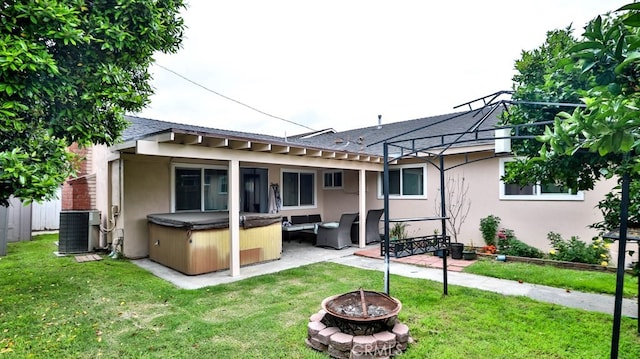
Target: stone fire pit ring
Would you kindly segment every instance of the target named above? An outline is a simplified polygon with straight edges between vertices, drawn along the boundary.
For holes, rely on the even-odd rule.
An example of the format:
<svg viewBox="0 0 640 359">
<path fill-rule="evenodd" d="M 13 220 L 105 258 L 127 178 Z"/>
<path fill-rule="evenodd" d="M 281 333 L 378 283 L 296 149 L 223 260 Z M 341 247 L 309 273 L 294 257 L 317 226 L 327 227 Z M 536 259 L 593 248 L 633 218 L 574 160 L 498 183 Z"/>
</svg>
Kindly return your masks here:
<svg viewBox="0 0 640 359">
<path fill-rule="evenodd" d="M 321 352 L 328 353 L 332 358 L 343 359 L 366 358 L 389 358 L 403 353 L 412 341 L 408 327 L 397 320 L 397 316 L 402 307 L 400 301 L 384 293 L 360 290 L 332 296 L 324 299 L 321 303 L 322 309 L 310 317 L 307 329 L 307 338 L 305 342 L 308 347 Z"/>
</svg>

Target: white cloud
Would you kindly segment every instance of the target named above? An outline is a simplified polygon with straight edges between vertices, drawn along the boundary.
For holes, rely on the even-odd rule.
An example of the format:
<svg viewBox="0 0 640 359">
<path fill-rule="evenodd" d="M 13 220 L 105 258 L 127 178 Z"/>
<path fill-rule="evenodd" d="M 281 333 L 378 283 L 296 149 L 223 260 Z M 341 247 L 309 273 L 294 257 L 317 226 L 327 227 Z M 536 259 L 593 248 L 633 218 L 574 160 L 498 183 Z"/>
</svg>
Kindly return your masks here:
<svg viewBox="0 0 640 359">
<path fill-rule="evenodd" d="M 187 26 L 183 49 L 174 55 L 157 55 L 157 62 L 212 90 L 273 115 L 317 129 L 330 127 L 341 130 L 377 124 L 377 114 L 383 114 L 383 122 L 392 122 L 452 112 L 453 106 L 499 90 L 510 89 L 514 63 L 523 49 L 529 50 L 538 47 L 544 40 L 547 31 L 573 24 L 577 35 L 588 20 L 602 13 L 616 9 L 632 0 L 556 0 L 518 1 L 498 0 L 476 1 L 343 1 L 327 0 L 320 2 L 285 0 L 261 1 L 221 1 L 193 0 L 184 15 Z M 277 135 L 300 133 L 307 129 L 266 116 L 209 92 L 155 65 L 153 85 L 157 91 L 149 107 L 139 114 L 144 117 L 211 127 Z"/>
</svg>

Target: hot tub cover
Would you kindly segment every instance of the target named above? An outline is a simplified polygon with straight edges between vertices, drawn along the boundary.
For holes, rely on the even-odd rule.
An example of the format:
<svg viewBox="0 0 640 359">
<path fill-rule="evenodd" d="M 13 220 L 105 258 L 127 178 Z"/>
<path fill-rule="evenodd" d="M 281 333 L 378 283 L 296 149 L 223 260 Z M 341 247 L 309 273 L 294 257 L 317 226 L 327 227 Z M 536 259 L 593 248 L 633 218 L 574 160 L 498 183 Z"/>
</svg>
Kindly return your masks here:
<svg viewBox="0 0 640 359">
<path fill-rule="evenodd" d="M 168 213 L 148 214 L 147 218 L 149 222 L 168 227 L 183 228 L 190 230 L 197 230 L 229 228 L 229 216 L 227 211 L 221 212 L 190 212 Z M 254 213 L 240 213 L 240 225 L 244 228 L 252 228 L 265 226 L 281 222 L 281 216 L 278 214 Z"/>
</svg>

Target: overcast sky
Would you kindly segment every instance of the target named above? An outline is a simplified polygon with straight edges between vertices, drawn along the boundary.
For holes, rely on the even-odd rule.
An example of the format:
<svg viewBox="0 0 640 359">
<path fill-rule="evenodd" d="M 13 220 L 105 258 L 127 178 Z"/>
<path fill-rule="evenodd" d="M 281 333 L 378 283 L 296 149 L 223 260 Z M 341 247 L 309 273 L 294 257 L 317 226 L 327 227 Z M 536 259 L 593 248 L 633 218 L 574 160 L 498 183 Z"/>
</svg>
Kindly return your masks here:
<svg viewBox="0 0 640 359">
<path fill-rule="evenodd" d="M 530 50 L 542 45 L 547 31 L 572 25 L 576 35 L 581 35 L 585 23 L 599 14 L 615 10 L 633 0 L 490 0 L 426 1 L 329 0 L 317 1 L 289 0 L 252 1 L 234 0 L 188 0 L 189 6 L 183 16 L 187 27 L 182 48 L 176 55 L 156 55 L 157 63 L 188 78 L 190 82 L 158 66 L 152 68 L 155 94 L 150 105 L 137 115 L 154 119 L 225 129 L 282 136 L 306 132 L 310 129 L 267 116 L 210 92 L 206 88 L 267 113 L 315 129 L 333 128 L 339 131 L 375 125 L 379 113 L 384 123 L 401 121 L 454 112 L 454 106 L 497 91 L 511 89 L 514 61 L 519 58 L 522 50 Z"/>
</svg>

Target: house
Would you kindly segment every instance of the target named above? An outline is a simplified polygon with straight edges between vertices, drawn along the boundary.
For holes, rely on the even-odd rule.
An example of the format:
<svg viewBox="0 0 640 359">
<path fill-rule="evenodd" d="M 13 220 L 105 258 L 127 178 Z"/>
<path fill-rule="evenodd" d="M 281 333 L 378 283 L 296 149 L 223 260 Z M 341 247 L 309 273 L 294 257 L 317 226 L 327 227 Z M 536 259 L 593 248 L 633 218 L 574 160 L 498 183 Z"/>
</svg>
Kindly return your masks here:
<svg viewBox="0 0 640 359">
<path fill-rule="evenodd" d="M 108 148 L 102 147 L 94 152 L 96 173 L 96 208 L 102 212 L 103 227 L 112 229 L 101 240 L 102 245 L 120 238 L 123 254 L 131 259 L 149 256 L 148 214 L 223 210 L 229 212 L 231 252 L 231 276 L 240 272 L 236 230 L 241 220 L 236 212 L 267 213 L 269 185 L 278 184 L 282 200 L 281 216 L 321 213 L 323 221 L 337 221 L 342 213 L 354 212 L 365 213 L 368 209 L 383 208 L 382 175 L 384 168 L 384 140 L 390 139 L 400 146 L 389 147 L 390 165 L 389 217 L 394 218 L 422 218 L 437 216 L 440 182 L 438 160 L 442 145 L 472 128 L 492 130 L 498 120 L 495 114 L 483 114 L 477 110 L 385 124 L 339 132 L 329 129 L 286 138 L 166 122 L 129 116 L 131 126 L 123 133 L 123 142 Z M 546 233 L 553 231 L 568 237 L 575 235 L 588 242 L 596 232 L 587 227 L 602 217 L 595 205 L 615 184 L 604 181 L 590 192 L 568 193 L 534 184 L 525 189 L 502 184 L 500 178 L 511 158 L 490 130 L 460 137 L 456 144 L 443 151 L 443 162 L 451 179 L 464 177 L 469 187 L 470 212 L 457 237 L 465 243 L 483 244 L 479 229 L 479 220 L 490 214 L 500 217 L 502 226 L 513 229 L 518 238 L 543 250 L 549 249 Z M 429 234 L 440 227 L 439 221 L 409 221 L 409 235 Z M 364 245 L 364 221 L 360 221 L 360 245 Z M 479 124 L 482 115 L 487 118 Z M 411 149 L 433 149 L 417 151 Z"/>
</svg>

